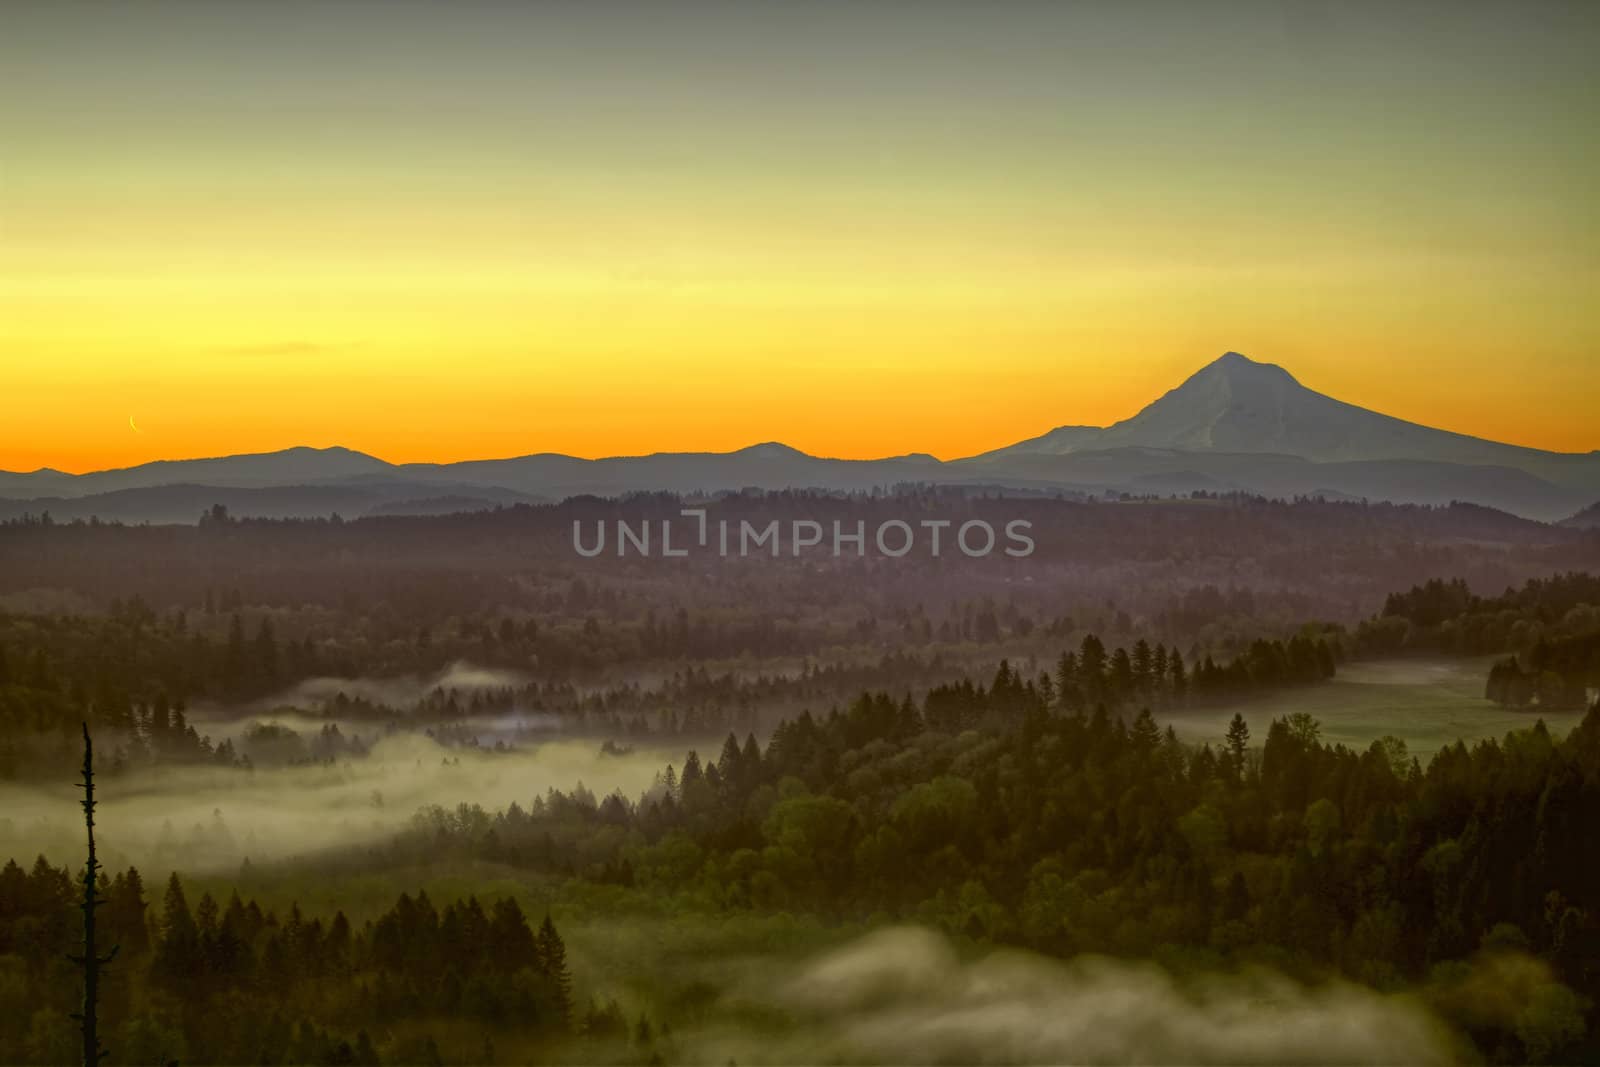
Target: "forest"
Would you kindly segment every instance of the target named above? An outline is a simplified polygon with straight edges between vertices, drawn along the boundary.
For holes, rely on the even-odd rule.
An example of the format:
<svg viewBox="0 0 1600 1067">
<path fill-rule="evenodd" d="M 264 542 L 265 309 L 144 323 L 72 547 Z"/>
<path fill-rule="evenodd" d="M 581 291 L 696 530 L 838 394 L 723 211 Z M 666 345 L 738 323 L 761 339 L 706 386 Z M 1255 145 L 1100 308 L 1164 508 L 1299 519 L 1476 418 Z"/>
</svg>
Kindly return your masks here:
<svg viewBox="0 0 1600 1067">
<path fill-rule="evenodd" d="M 1272 720 L 1257 739 L 1238 715 L 1223 746 L 1186 747 L 1146 709 L 1126 719 L 1071 696 L 1099 685 L 1094 642 L 1062 660 L 1059 678 L 1024 679 L 1004 665 L 991 680 L 935 687 L 915 701 L 865 693 L 843 710 L 784 721 L 766 743 L 729 736 L 714 759 L 691 751 L 639 798 L 548 791 L 502 810 L 430 808 L 387 842 L 335 851 L 282 875 L 291 883 L 444 869 L 493 870 L 559 904 L 589 884 L 628 914 L 641 897 L 669 913 L 811 915 L 828 922 L 915 922 L 968 944 L 1012 945 L 1059 957 L 1088 953 L 1159 960 L 1181 973 L 1263 963 L 1309 984 L 1345 978 L 1379 990 L 1414 992 L 1474 1052 L 1496 1062 L 1575 1062 L 1600 1054 L 1589 1020 L 1600 985 L 1600 867 L 1584 844 L 1600 800 L 1600 707 L 1559 742 L 1539 723 L 1498 740 L 1443 750 L 1424 767 L 1392 737 L 1359 752 L 1323 744 L 1309 715 Z M 673 1033 L 692 1030 L 698 1014 L 670 995 L 633 1017 L 615 1002 L 616 976 L 572 969 L 555 921 L 530 918 L 513 894 L 434 903 L 425 892 L 401 892 L 388 908 L 355 925 L 345 914 L 264 908 L 239 888 L 198 894 L 175 872 L 158 892 L 131 869 L 103 879 L 107 931 L 122 947 L 102 1008 L 116 1063 L 172 1058 L 215 1063 L 487 1062 L 496 1048 L 575 1062 L 644 1062 L 673 1052 Z M 14 857 L 0 873 L 0 961 L 5 961 L 0 1050 L 9 1063 L 68 1059 L 79 973 L 67 959 L 77 933 L 74 873 L 39 857 L 26 867 Z M 1509 982 L 1486 1000 L 1481 985 Z"/>
<path fill-rule="evenodd" d="M 1344 1062 L 1592 1062 L 1600 1059 L 1600 867 L 1585 844 L 1600 804 L 1600 585 L 1596 536 L 1468 507 L 1432 508 L 1222 497 L 1090 501 L 942 492 L 898 495 L 733 494 L 706 503 L 730 516 L 922 507 L 944 515 L 1030 516 L 1041 550 L 1032 560 L 734 559 L 685 571 L 676 559 L 568 559 L 563 522 L 676 510 L 680 497 L 577 501 L 470 515 L 278 522 L 211 516 L 195 528 L 19 521 L 0 527 L 0 1063 L 78 1062 L 83 827 L 71 792 L 85 725 L 93 733 L 100 810 L 99 944 L 119 949 L 99 977 L 98 1028 L 112 1064 Z M 1447 667 L 1468 680 L 1466 698 L 1431 681 Z"/>
<path fill-rule="evenodd" d="M 707 499 L 655 494 L 439 516 L 306 520 L 214 519 L 192 526 L 138 526 L 38 518 L 0 523 L 0 603 L 19 613 L 69 614 L 114 609 L 155 616 L 210 644 L 214 658 L 235 643 L 231 620 L 240 615 L 246 647 L 268 622 L 285 669 L 310 639 L 328 673 L 392 673 L 467 659 L 486 665 L 525 666 L 535 654 L 542 669 L 572 677 L 665 655 L 702 661 L 734 657 L 823 656 L 867 646 L 876 654 L 960 642 L 1053 648 L 1064 631 L 1133 632 L 1216 648 L 1316 618 L 1351 626 L 1373 615 L 1388 594 L 1417 582 L 1458 579 L 1488 591 L 1592 565 L 1600 553 L 1600 531 L 1546 525 L 1468 504 L 1443 508 L 1198 494 L 1184 499 L 1086 500 L 954 490 L 907 489 L 881 494 L 752 491 Z M 709 521 L 859 520 L 871 527 L 893 517 L 1031 521 L 1038 549 L 1026 560 L 852 556 L 708 561 L 576 556 L 569 541 L 572 522 L 659 522 L 688 506 L 706 507 Z M 247 692 L 264 680 L 264 663 L 218 662 L 206 667 L 214 682 Z"/>
<path fill-rule="evenodd" d="M 444 687 L 416 693 L 416 703 L 402 708 L 338 691 L 322 705 L 323 727 L 307 740 L 276 724 L 256 722 L 235 739 L 205 736 L 186 718 L 187 701 L 196 697 L 233 695 L 238 677 L 281 686 L 306 681 L 322 669 L 320 652 L 309 643 L 280 650 L 267 623 L 247 642 L 235 614 L 227 643 L 218 649 L 135 606 L 103 616 L 23 617 L 0 615 L 0 780 L 49 772 L 46 750 L 62 757 L 80 723 L 96 726 L 113 752 L 110 771 L 157 763 L 207 763 L 248 768 L 255 763 L 359 758 L 367 750 L 358 733 L 347 737 L 339 725 L 420 731 L 445 744 L 478 744 L 467 722 L 519 712 L 554 718 L 564 732 L 619 738 L 662 734 L 705 738 L 730 728 L 774 725 L 773 709 L 836 701 L 861 683 L 911 684 L 954 672 L 940 655 L 897 654 L 857 669 L 808 665 L 795 675 L 712 676 L 702 668 L 679 670 L 650 688 L 635 684 L 584 693 L 569 683 L 525 681 L 458 692 Z M 1110 649 L 1092 632 L 1038 679 L 1044 700 L 1078 708 L 1102 703 L 1115 710 L 1140 702 L 1153 706 L 1197 706 L 1332 677 L 1344 651 L 1342 629 L 1307 623 L 1287 639 L 1258 638 L 1223 662 L 1194 648 L 1191 668 L 1178 648 L 1144 639 Z M 535 628 L 530 626 L 503 639 L 516 642 Z"/>
</svg>

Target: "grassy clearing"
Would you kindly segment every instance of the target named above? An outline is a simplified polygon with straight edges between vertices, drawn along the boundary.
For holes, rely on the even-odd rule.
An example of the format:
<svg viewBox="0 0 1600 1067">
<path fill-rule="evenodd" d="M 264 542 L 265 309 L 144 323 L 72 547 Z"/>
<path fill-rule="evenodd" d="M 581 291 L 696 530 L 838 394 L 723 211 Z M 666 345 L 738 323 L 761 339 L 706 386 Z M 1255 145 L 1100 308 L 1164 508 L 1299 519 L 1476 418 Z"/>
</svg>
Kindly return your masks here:
<svg viewBox="0 0 1600 1067">
<path fill-rule="evenodd" d="M 1182 712 L 1165 716 L 1185 741 L 1220 743 L 1233 714 L 1239 711 L 1250 725 L 1253 739 L 1259 745 L 1272 718 L 1307 711 L 1322 723 L 1322 740 L 1361 750 L 1382 736 L 1393 735 L 1405 741 L 1410 752 L 1425 761 L 1440 749 L 1460 740 L 1469 743 L 1531 726 L 1540 717 L 1555 737 L 1562 737 L 1583 718 L 1583 711 L 1512 711 L 1483 697 L 1486 675 L 1493 657 L 1466 659 L 1392 660 L 1341 664 L 1337 677 L 1327 683 L 1217 708 Z"/>
</svg>

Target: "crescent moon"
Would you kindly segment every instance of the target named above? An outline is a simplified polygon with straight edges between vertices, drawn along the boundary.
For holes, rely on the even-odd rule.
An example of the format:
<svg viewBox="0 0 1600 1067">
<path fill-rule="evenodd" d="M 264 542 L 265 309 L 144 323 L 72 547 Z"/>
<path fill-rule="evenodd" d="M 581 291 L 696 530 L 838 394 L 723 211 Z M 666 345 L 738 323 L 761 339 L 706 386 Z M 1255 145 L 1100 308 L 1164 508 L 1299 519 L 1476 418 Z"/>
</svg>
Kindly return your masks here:
<svg viewBox="0 0 1600 1067">
<path fill-rule="evenodd" d="M 132 430 L 139 433 L 143 432 L 136 424 L 132 415 L 129 415 L 129 424 Z"/>
</svg>

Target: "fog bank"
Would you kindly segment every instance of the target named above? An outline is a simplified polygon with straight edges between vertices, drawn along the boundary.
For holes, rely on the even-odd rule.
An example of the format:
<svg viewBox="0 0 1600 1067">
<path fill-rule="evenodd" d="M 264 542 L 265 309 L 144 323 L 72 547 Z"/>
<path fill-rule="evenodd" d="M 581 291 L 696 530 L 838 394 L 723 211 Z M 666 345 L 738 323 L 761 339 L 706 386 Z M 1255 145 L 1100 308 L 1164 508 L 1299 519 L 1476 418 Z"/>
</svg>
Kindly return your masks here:
<svg viewBox="0 0 1600 1067">
<path fill-rule="evenodd" d="M 1021 950 L 1001 949 L 965 962 L 943 936 L 923 928 L 895 927 L 874 932 L 809 961 L 791 978 L 750 992 L 745 988 L 727 994 L 720 1006 L 726 1014 L 756 1020 L 781 1012 L 795 1021 L 781 1033 L 762 1033 L 763 1027 L 711 1026 L 682 1035 L 686 1060 L 711 1063 L 1035 1064 L 1264 1064 L 1447 1063 L 1454 1059 L 1451 1035 L 1415 1000 L 1344 983 L 1308 987 L 1266 970 L 1179 980 L 1155 965 L 1089 957 L 1060 961 Z"/>
<path fill-rule="evenodd" d="M 101 861 L 115 870 L 130 863 L 152 871 L 214 872 L 235 867 L 246 858 L 261 861 L 304 855 L 328 848 L 379 840 L 407 824 L 422 806 L 476 803 L 493 813 L 515 801 L 525 806 L 551 788 L 567 791 L 582 783 L 599 797 L 617 790 L 635 800 L 667 762 L 681 761 L 681 751 L 639 749 L 622 756 L 603 755 L 593 739 L 559 739 L 508 752 L 443 747 L 419 734 L 399 734 L 377 741 L 368 757 L 329 764 L 244 769 L 216 766 L 159 766 L 97 776 L 96 836 Z M 10 856 L 25 864 L 42 852 L 55 864 L 81 865 L 84 843 L 79 791 L 69 779 L 49 786 L 0 783 L 0 863 Z"/>
</svg>

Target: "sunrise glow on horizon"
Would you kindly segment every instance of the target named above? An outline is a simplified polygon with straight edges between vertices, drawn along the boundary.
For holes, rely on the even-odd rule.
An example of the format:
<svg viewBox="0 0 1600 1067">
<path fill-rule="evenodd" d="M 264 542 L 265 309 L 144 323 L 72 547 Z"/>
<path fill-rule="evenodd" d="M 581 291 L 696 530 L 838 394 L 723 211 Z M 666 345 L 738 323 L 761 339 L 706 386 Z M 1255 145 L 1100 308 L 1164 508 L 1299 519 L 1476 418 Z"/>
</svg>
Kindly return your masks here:
<svg viewBox="0 0 1600 1067">
<path fill-rule="evenodd" d="M 819 455 L 864 458 L 923 451 L 955 459 L 1073 424 L 1105 425 L 1127 417 L 1228 349 L 1283 366 L 1309 387 L 1387 414 L 1468 434 L 1567 452 L 1600 448 L 1592 407 L 1600 355 L 1600 224 L 1592 184 L 1600 158 L 1597 8 L 1417 5 L 1400 12 L 1338 4 L 673 6 L 673 18 L 619 5 L 218 4 L 8 5 L 0 46 L 0 355 L 8 402 L 0 469 L 81 471 L 175 458 L 342 444 L 394 462 L 463 460 L 552 451 L 587 457 L 734 448 L 774 439 Z"/>
</svg>

